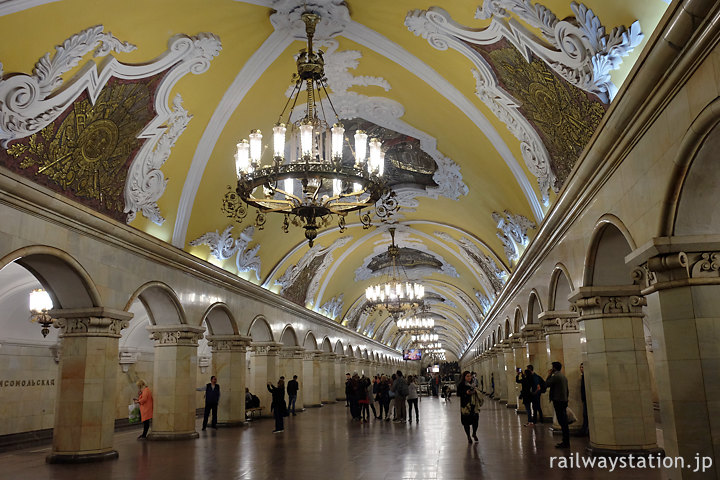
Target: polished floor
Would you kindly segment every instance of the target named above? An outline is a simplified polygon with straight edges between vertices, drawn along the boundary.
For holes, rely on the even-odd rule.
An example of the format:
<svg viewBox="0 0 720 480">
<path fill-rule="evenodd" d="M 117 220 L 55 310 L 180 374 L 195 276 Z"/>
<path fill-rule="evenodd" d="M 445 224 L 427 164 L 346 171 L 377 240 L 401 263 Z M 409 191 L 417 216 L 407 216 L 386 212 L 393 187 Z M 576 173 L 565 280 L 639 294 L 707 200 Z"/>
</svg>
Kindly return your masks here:
<svg viewBox="0 0 720 480">
<path fill-rule="evenodd" d="M 270 419 L 254 420 L 245 427 L 202 431 L 198 422 L 199 439 L 173 442 L 146 442 L 135 440 L 139 432 L 131 430 L 115 433 L 115 447 L 119 453 L 119 459 L 102 463 L 75 465 L 49 465 L 43 462 L 51 447 L 18 450 L 0 455 L 0 478 L 28 480 L 41 479 L 130 479 L 175 480 L 199 478 L 218 479 L 468 479 L 472 478 L 507 479 L 660 479 L 658 470 L 617 470 L 577 468 L 550 468 L 550 457 L 564 454 L 553 446 L 559 440 L 545 427 L 523 428 L 524 417 L 488 399 L 480 414 L 479 442 L 469 446 L 459 421 L 459 403 L 457 399 L 448 404 L 442 399 L 423 397 L 420 403 L 420 423 L 404 424 L 372 420 L 367 424 L 351 422 L 344 402 L 307 410 L 287 419 L 284 433 L 273 434 L 274 421 Z M 572 438 L 571 452 L 583 456 L 588 442 L 586 438 Z"/>
</svg>

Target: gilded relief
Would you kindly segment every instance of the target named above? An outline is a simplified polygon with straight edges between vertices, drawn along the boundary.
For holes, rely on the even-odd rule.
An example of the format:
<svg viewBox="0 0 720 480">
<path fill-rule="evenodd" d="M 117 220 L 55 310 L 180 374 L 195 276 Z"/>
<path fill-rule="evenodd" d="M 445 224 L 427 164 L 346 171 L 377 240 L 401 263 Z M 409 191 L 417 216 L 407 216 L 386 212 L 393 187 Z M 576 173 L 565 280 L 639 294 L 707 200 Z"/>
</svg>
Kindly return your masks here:
<svg viewBox="0 0 720 480">
<path fill-rule="evenodd" d="M 355 130 L 363 130 L 368 134 L 368 138 L 377 138 L 382 141 L 383 149 L 385 153 L 385 167 L 384 176 L 390 186 L 401 184 L 416 184 L 424 187 L 429 186 L 434 187 L 438 186 L 433 179 L 437 166 L 433 158 L 422 150 L 418 139 L 390 130 L 365 120 L 356 118 L 348 120 L 342 120 L 346 136 L 352 144 Z M 343 158 L 349 159 L 354 157 L 347 142 Z"/>
<path fill-rule="evenodd" d="M 606 110 L 605 106 L 598 97 L 576 87 L 559 77 L 545 62 L 531 54 L 531 60 L 529 64 L 518 50 L 506 41 L 501 41 L 494 45 L 482 47 L 468 44 L 486 58 L 493 67 L 501 87 L 505 90 L 521 104 L 519 110 L 539 134 L 550 156 L 553 170 L 557 178 L 556 188 L 560 188 L 569 175 L 575 163 L 597 128 Z"/>
<path fill-rule="evenodd" d="M 159 78 L 155 77 L 137 82 L 128 82 L 111 78 L 93 105 L 84 93 L 77 99 L 69 109 L 41 131 L 26 138 L 11 142 L 6 152 L 0 157 L 9 168 L 68 197 L 121 221 L 125 221 L 123 196 L 129 164 L 143 143 L 136 137 L 154 116 L 153 101 L 153 92 Z"/>
<path fill-rule="evenodd" d="M 397 265 L 407 269 L 423 266 L 440 270 L 443 264 L 433 256 L 427 253 L 415 249 L 400 247 L 396 262 Z M 383 252 L 372 259 L 368 265 L 368 269 L 374 273 L 386 269 L 392 268 L 392 260 L 389 252 Z"/>
</svg>

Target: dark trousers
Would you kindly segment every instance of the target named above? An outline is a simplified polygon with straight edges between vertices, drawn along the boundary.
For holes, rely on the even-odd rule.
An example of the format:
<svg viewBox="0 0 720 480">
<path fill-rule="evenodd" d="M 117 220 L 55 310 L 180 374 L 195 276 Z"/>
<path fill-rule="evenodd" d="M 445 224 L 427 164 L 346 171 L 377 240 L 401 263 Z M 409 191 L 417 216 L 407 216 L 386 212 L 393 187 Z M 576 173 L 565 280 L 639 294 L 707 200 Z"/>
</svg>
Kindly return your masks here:
<svg viewBox="0 0 720 480">
<path fill-rule="evenodd" d="M 477 432 L 479 420 L 479 417 L 480 416 L 476 415 L 470 424 L 463 424 L 463 427 L 468 438 L 468 439 L 472 438 L 470 436 L 470 427 L 471 425 L 473 429 L 472 432 L 473 437 L 477 437 Z"/>
<path fill-rule="evenodd" d="M 217 413 L 218 403 L 208 403 L 206 402 L 204 411 L 203 428 L 204 430 L 207 426 L 208 420 L 210 412 L 212 411 L 212 422 L 211 424 L 212 428 L 215 428 L 217 424 Z"/>
<path fill-rule="evenodd" d="M 142 438 L 148 437 L 147 436 L 147 434 L 149 430 L 150 424 L 150 419 L 143 421 L 143 429 Z"/>
<path fill-rule="evenodd" d="M 527 414 L 528 419 L 528 423 L 535 423 L 533 414 L 532 409 L 532 401 L 523 399 L 523 403 L 525 407 Z"/>
<path fill-rule="evenodd" d="M 383 409 L 385 413 L 384 418 L 388 418 L 389 416 L 389 402 L 390 404 L 389 398 L 385 398 L 387 399 L 381 399 L 380 402 L 380 418 L 382 418 L 383 416 Z"/>
<path fill-rule="evenodd" d="M 369 404 L 370 407 L 373 413 L 373 415 L 375 418 L 379 418 L 377 414 L 377 410 L 376 409 L 373 401 L 371 400 Z"/>
<path fill-rule="evenodd" d="M 414 407 L 416 419 L 417 422 L 419 420 L 418 403 L 418 399 L 409 399 L 407 400 L 408 404 L 408 412 L 410 422 L 412 419 L 412 415 L 413 407 Z"/>
<path fill-rule="evenodd" d="M 543 414 L 541 406 L 541 399 L 539 394 L 535 394 L 537 395 L 533 395 L 532 401 L 533 415 L 533 423 L 543 423 Z"/>
<path fill-rule="evenodd" d="M 581 429 L 581 433 L 587 435 L 589 432 L 589 420 L 588 416 L 587 403 L 583 401 L 583 424 Z"/>
<path fill-rule="evenodd" d="M 283 416 L 283 412 L 281 408 L 275 408 L 273 409 L 275 421 L 275 431 L 284 430 Z"/>
<path fill-rule="evenodd" d="M 289 395 L 288 405 L 288 409 L 294 416 L 295 412 L 295 407 L 296 403 L 297 395 Z"/>
<path fill-rule="evenodd" d="M 562 435 L 562 442 L 565 444 L 569 444 L 569 426 L 567 414 L 568 401 L 553 401 L 553 404 L 558 422 L 561 427 Z"/>
</svg>

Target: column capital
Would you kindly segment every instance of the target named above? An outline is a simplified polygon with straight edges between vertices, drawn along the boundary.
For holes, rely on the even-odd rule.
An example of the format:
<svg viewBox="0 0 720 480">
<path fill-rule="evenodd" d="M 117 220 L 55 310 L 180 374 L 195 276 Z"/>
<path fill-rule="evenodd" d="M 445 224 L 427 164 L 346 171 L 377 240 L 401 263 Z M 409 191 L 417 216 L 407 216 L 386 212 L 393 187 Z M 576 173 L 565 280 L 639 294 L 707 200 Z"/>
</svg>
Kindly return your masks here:
<svg viewBox="0 0 720 480">
<path fill-rule="evenodd" d="M 579 331 L 577 321 L 579 316 L 578 312 L 572 311 L 545 311 L 538 315 L 538 319 L 543 327 L 546 336 L 555 334 L 574 333 L 578 333 Z"/>
<path fill-rule="evenodd" d="M 522 336 L 521 332 L 515 332 L 510 335 L 510 344 L 513 349 L 520 348 L 524 348 L 526 341 Z"/>
<path fill-rule="evenodd" d="M 646 300 L 640 293 L 640 285 L 624 285 L 622 286 L 599 286 L 581 287 L 572 293 L 569 300 L 575 304 L 580 314 L 578 321 L 600 318 L 638 316 L 643 317 L 642 307 L 646 305 Z"/>
<path fill-rule="evenodd" d="M 627 263 L 636 266 L 632 273 L 634 281 L 640 284 L 644 295 L 657 291 L 691 285 L 720 284 L 720 236 L 714 235 L 704 235 L 700 236 L 666 237 L 656 237 L 635 251 L 627 257 Z"/>
<path fill-rule="evenodd" d="M 318 350 L 305 350 L 303 353 L 303 360 L 308 361 L 315 360 L 322 351 Z"/>
<path fill-rule="evenodd" d="M 281 347 L 284 345 L 276 342 L 253 342 L 250 344 L 252 352 L 256 355 L 278 355 Z"/>
<path fill-rule="evenodd" d="M 537 342 L 544 341 L 544 330 L 541 324 L 525 324 L 521 329 L 521 338 L 525 339 L 526 343 L 533 343 Z"/>
<path fill-rule="evenodd" d="M 199 327 L 183 324 L 178 325 L 157 325 L 147 326 L 146 328 L 150 333 L 150 339 L 155 340 L 155 347 L 172 346 L 197 346 L 199 340 L 205 331 L 205 327 Z"/>
<path fill-rule="evenodd" d="M 129 321 L 133 318 L 133 314 L 125 311 L 112 309 L 101 307 L 91 307 L 93 308 L 71 309 L 55 309 L 48 312 L 53 319 L 55 327 L 61 329 L 59 337 L 89 337 L 93 336 L 100 337 L 110 337 L 119 338 L 121 335 L 121 329 L 129 327 Z"/>
<path fill-rule="evenodd" d="M 207 335 L 206 338 L 213 352 L 225 352 L 229 351 L 234 352 L 246 352 L 247 348 L 250 344 L 251 338 L 246 336 L 238 335 Z"/>
<path fill-rule="evenodd" d="M 347 356 L 343 354 L 336 354 L 336 359 L 335 359 L 337 363 L 343 363 L 347 360 Z"/>
<path fill-rule="evenodd" d="M 330 361 L 334 362 L 336 357 L 337 357 L 337 354 L 330 352 L 323 352 L 319 355 L 322 361 L 326 361 L 330 362 Z"/>
<path fill-rule="evenodd" d="M 297 346 L 285 346 L 280 348 L 280 358 L 302 358 L 305 350 L 304 348 Z"/>
</svg>

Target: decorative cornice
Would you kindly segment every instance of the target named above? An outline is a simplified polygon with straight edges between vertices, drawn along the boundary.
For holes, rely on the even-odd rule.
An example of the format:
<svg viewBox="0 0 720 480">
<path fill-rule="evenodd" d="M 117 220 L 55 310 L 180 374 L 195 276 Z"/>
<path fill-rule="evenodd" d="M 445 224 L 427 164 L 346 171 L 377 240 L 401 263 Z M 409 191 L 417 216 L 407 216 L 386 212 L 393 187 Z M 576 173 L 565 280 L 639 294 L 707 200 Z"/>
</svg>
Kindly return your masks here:
<svg viewBox="0 0 720 480">
<path fill-rule="evenodd" d="M 100 307 L 91 307 L 93 308 L 73 309 L 55 309 L 48 312 L 53 319 L 55 319 L 53 323 L 55 327 L 60 329 L 59 337 L 112 337 L 119 338 L 121 335 L 121 330 L 129 326 L 129 322 L 133 315 L 132 313 Z"/>
<path fill-rule="evenodd" d="M 581 287 L 571 295 L 569 300 L 574 303 L 580 314 L 578 321 L 616 317 L 643 317 L 642 307 L 647 305 L 645 298 L 640 295 L 640 286 L 633 286 L 591 287 Z"/>
<path fill-rule="evenodd" d="M 211 348 L 213 353 L 218 352 L 234 352 L 243 353 L 247 351 L 247 347 L 250 345 L 251 337 L 239 335 L 206 335 L 206 337 L 208 344 Z"/>
<path fill-rule="evenodd" d="M 255 355 L 264 356 L 274 356 L 279 355 L 280 350 L 283 346 L 283 344 L 274 342 L 251 342 L 251 350 Z"/>
<path fill-rule="evenodd" d="M 577 319 L 580 315 L 574 311 L 545 311 L 538 315 L 538 319 L 544 329 L 546 335 L 570 333 L 579 333 Z"/>
<path fill-rule="evenodd" d="M 150 333 L 150 339 L 155 341 L 155 347 L 163 347 L 184 346 L 197 347 L 199 339 L 201 338 L 206 330 L 204 327 L 196 327 L 189 325 L 156 325 L 145 327 Z"/>
</svg>

